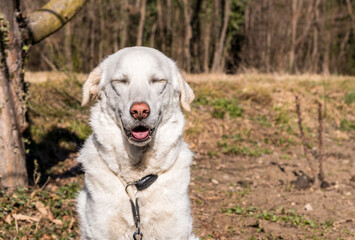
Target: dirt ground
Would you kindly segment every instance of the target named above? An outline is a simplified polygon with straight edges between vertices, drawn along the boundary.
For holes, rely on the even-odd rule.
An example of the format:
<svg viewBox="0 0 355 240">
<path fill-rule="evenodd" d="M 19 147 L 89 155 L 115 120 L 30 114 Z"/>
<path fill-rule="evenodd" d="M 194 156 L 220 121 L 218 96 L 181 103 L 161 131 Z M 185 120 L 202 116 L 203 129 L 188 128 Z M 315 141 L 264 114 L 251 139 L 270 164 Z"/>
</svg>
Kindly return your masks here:
<svg viewBox="0 0 355 240">
<path fill-rule="evenodd" d="M 188 75 L 187 79 L 196 94 L 191 113 L 186 113 L 185 139 L 196 154 L 192 164 L 190 195 L 194 220 L 194 233 L 202 239 L 355 239 L 355 77 L 269 75 L 245 74 L 236 76 L 222 75 Z M 90 132 L 86 127 L 88 110 L 76 110 L 76 105 L 65 99 L 70 98 L 80 106 L 80 84 L 70 87 L 73 92 L 62 92 L 61 84 L 32 83 L 32 104 L 30 108 L 33 124 L 40 127 L 32 128 L 31 132 L 34 139 L 37 159 L 45 168 L 44 174 L 51 177 L 42 190 L 48 192 L 48 197 L 30 196 L 37 205 L 40 200 L 54 212 L 51 200 L 58 198 L 57 190 L 74 182 L 82 183 L 83 176 L 76 166 L 77 148 Z M 45 233 L 49 226 L 55 225 L 55 219 L 44 220 L 28 230 L 24 221 L 16 221 L 16 214 L 23 210 L 27 216 L 39 216 L 39 207 L 25 208 L 15 205 L 0 217 L 5 227 L 0 229 L 0 240 L 12 235 L 16 239 L 79 239 L 77 224 L 72 196 L 66 195 L 69 199 L 63 200 L 67 213 L 53 214 L 65 225 L 65 230 L 56 229 L 56 234 Z M 323 139 L 323 160 L 324 182 L 313 181 L 312 168 L 317 174 L 320 154 L 319 140 L 318 103 L 322 103 Z M 305 155 L 300 135 L 295 103 L 296 94 L 300 99 L 303 131 L 305 131 L 307 155 Z M 57 98 L 41 100 L 42 89 L 47 89 Z M 48 117 L 37 114 L 39 110 L 43 111 L 44 102 L 50 106 L 59 105 L 48 110 Z M 70 105 L 71 112 L 58 116 L 57 109 L 67 109 L 65 104 Z M 49 143 L 52 135 L 62 134 L 60 140 Z M 13 196 L 2 197 L 5 203 L 13 201 Z M 42 233 L 35 231 L 34 228 L 42 229 Z M 22 228 L 27 238 L 20 234 Z M 72 124 L 74 115 L 77 122 Z M 27 190 L 29 194 L 37 190 Z M 60 231 L 65 234 L 58 236 Z"/>
<path fill-rule="evenodd" d="M 196 233 L 204 239 L 355 239 L 355 158 L 354 129 L 338 129 L 344 119 L 354 120 L 354 104 L 348 109 L 343 109 L 346 80 L 342 79 L 325 79 L 318 76 L 280 76 L 239 77 L 225 76 L 224 83 L 214 83 L 213 79 L 206 83 L 198 79 L 190 79 L 196 84 L 195 88 L 200 90 L 210 84 L 208 88 L 220 91 L 219 87 L 225 90 L 222 95 L 226 97 L 236 97 L 244 108 L 243 117 L 233 119 L 227 116 L 222 120 L 213 118 L 209 112 L 209 107 L 196 106 L 198 112 L 188 115 L 188 130 L 193 127 L 193 122 L 201 123 L 195 138 L 190 138 L 196 156 L 192 168 L 191 196 L 195 221 Z M 295 109 L 294 95 L 301 97 L 301 107 L 304 127 L 309 131 L 306 138 L 310 153 L 308 157 L 312 163 L 314 169 L 318 170 L 318 138 L 317 101 L 323 102 L 324 126 L 324 158 L 325 188 L 321 188 L 319 182 L 309 183 L 307 176 L 312 176 L 310 166 L 304 154 L 298 129 L 298 119 Z M 258 153 L 238 151 L 232 151 L 220 143 L 223 138 L 227 139 L 234 138 L 235 145 L 261 147 L 270 150 Z M 354 90 L 355 79 L 351 79 L 350 89 Z"/>
</svg>

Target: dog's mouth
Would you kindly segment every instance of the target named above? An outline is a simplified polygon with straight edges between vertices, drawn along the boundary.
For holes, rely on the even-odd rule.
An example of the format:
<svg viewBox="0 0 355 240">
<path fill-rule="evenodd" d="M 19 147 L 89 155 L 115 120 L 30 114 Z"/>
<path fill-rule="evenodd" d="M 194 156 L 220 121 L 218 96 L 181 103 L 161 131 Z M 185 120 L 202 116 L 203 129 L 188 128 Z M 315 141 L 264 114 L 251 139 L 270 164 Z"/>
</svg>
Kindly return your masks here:
<svg viewBox="0 0 355 240">
<path fill-rule="evenodd" d="M 128 138 L 131 140 L 135 142 L 144 142 L 148 140 L 150 140 L 152 134 L 154 133 L 155 129 L 155 128 L 150 129 L 144 126 L 138 126 L 130 130 L 126 129 L 125 128 L 125 132 Z"/>
</svg>

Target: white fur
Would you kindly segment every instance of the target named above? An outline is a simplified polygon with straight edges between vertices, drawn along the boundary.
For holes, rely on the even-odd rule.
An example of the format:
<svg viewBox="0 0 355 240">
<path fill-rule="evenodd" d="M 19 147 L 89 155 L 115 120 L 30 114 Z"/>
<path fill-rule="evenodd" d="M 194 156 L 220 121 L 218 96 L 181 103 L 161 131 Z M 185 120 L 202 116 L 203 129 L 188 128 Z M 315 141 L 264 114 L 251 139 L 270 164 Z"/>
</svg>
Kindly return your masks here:
<svg viewBox="0 0 355 240">
<path fill-rule="evenodd" d="M 194 96 L 192 91 L 182 78 L 174 62 L 158 51 L 150 48 L 140 47 L 134 47 L 121 50 L 105 59 L 90 75 L 83 88 L 83 106 L 87 103 L 90 95 L 100 99 L 92 109 L 90 123 L 94 132 L 86 141 L 78 159 L 85 171 L 85 185 L 78 197 L 78 209 L 82 239 L 131 239 L 135 230 L 129 198 L 125 192 L 123 185 L 115 174 L 119 175 L 126 181 L 136 181 L 149 174 L 161 173 L 156 181 L 148 188 L 137 193 L 140 210 L 143 239 L 195 239 L 192 233 L 192 221 L 188 191 L 188 186 L 190 179 L 190 165 L 192 154 L 187 145 L 182 139 L 184 120 L 179 104 L 180 99 L 184 108 L 188 108 Z M 122 126 L 133 126 L 135 122 L 129 114 L 129 108 L 135 101 L 144 101 L 148 103 L 151 109 L 149 117 L 145 120 L 147 125 L 157 127 L 152 140 L 143 146 L 137 146 L 128 140 Z M 161 93 L 162 83 L 151 83 L 152 77 L 167 80 L 165 90 Z M 130 81 L 124 84 L 111 81 L 126 78 Z"/>
</svg>

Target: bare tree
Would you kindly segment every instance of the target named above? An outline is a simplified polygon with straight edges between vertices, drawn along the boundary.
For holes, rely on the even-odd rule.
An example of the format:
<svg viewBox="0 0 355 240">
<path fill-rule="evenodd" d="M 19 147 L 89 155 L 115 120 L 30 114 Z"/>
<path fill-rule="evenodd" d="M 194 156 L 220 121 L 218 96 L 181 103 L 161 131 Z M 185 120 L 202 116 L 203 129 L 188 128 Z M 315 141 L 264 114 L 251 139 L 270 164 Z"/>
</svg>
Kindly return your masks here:
<svg viewBox="0 0 355 240">
<path fill-rule="evenodd" d="M 220 36 L 218 44 L 214 54 L 213 62 L 211 70 L 213 72 L 217 72 L 222 70 L 221 67 L 221 63 L 224 46 L 226 35 L 229 20 L 230 8 L 230 0 L 226 0 L 224 4 L 224 10 L 223 27 Z"/>
<path fill-rule="evenodd" d="M 140 17 L 138 29 L 137 40 L 136 45 L 141 46 L 143 42 L 143 34 L 145 21 L 146 11 L 146 0 L 141 0 L 140 11 Z"/>
<path fill-rule="evenodd" d="M 190 43 L 192 36 L 192 28 L 190 23 L 191 21 L 191 10 L 188 3 L 190 1 L 184 0 L 183 1 L 183 11 L 185 27 L 184 42 L 183 46 L 185 66 L 185 70 L 188 72 L 190 72 L 191 62 L 190 47 Z"/>
<path fill-rule="evenodd" d="M 53 0 L 46 4 L 41 9 L 29 14 L 27 21 L 22 15 L 20 5 L 21 1 L 3 0 L 0 3 L 0 56 L 1 62 L 0 83 L 0 162 L 1 188 L 12 190 L 17 187 L 27 185 L 27 179 L 25 149 L 22 134 L 28 125 L 25 119 L 26 108 L 25 99 L 24 66 L 24 60 L 31 44 L 37 43 L 59 29 L 75 15 L 82 7 L 86 2 L 86 0 L 65 0 L 59 1 Z"/>
<path fill-rule="evenodd" d="M 302 8 L 303 0 L 292 0 L 292 7 L 291 16 L 292 14 L 291 21 L 291 43 L 289 57 L 289 68 L 292 73 L 295 69 L 294 63 L 295 61 L 295 50 L 296 46 L 297 28 L 298 20 L 300 16 L 300 9 Z"/>
<path fill-rule="evenodd" d="M 202 32 L 202 36 L 203 42 L 202 40 L 203 52 L 203 56 L 202 60 L 203 72 L 208 73 L 209 71 L 210 48 L 211 36 L 211 31 L 212 23 L 211 18 L 207 13 L 206 16 L 202 20 L 203 22 L 205 27 L 202 27 L 201 32 Z M 208 2 L 205 1 L 203 4 L 203 8 L 205 13 L 208 8 Z"/>
<path fill-rule="evenodd" d="M 196 0 L 192 1 L 182 0 L 159 0 L 155 1 L 137 0 L 95 0 L 88 4 L 86 14 L 76 17 L 69 28 L 40 43 L 41 48 L 32 49 L 27 66 L 29 70 L 43 70 L 60 69 L 65 67 L 71 54 L 73 61 L 73 71 L 89 72 L 102 57 L 127 46 L 140 45 L 147 45 L 157 48 L 177 61 L 185 71 L 199 72 L 218 71 L 236 72 L 238 68 L 252 68 L 262 72 L 278 71 L 285 72 L 324 72 L 327 68 L 329 72 L 343 74 L 355 72 L 355 63 L 351 60 L 354 53 L 354 3 L 350 0 L 307 0 Z M 28 9 L 44 0 L 23 1 Z M 231 14 L 226 14 L 227 9 Z"/>
<path fill-rule="evenodd" d="M 268 71 L 299 72 L 350 73 L 355 67 L 353 61 L 349 61 L 354 53 L 354 45 L 353 36 L 354 22 L 352 14 L 354 4 L 349 0 L 339 1 L 331 0 L 327 1 L 315 0 L 253 0 L 249 2 L 244 13 L 244 31 L 243 35 L 246 40 L 242 48 L 241 61 L 245 66 L 245 68 L 254 68 L 260 71 Z"/>
</svg>

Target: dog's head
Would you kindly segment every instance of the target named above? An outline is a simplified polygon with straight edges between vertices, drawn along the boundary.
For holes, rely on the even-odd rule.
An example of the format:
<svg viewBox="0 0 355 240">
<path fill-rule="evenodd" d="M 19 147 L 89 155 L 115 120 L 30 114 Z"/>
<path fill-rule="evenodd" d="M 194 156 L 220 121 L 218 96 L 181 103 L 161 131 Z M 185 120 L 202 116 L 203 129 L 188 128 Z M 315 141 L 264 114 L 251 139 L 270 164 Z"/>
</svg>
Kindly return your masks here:
<svg viewBox="0 0 355 240">
<path fill-rule="evenodd" d="M 185 81 L 175 63 L 169 58 L 157 50 L 151 48 L 141 47 L 132 47 L 123 49 L 108 57 L 95 68 L 89 75 L 83 87 L 83 91 L 82 106 L 86 105 L 90 99 L 98 98 L 111 112 L 117 124 L 123 131 L 129 143 L 138 146 L 145 146 L 150 142 L 163 117 L 167 118 L 179 109 L 179 101 L 185 110 L 190 111 L 190 104 L 194 98 L 193 91 Z"/>
</svg>

